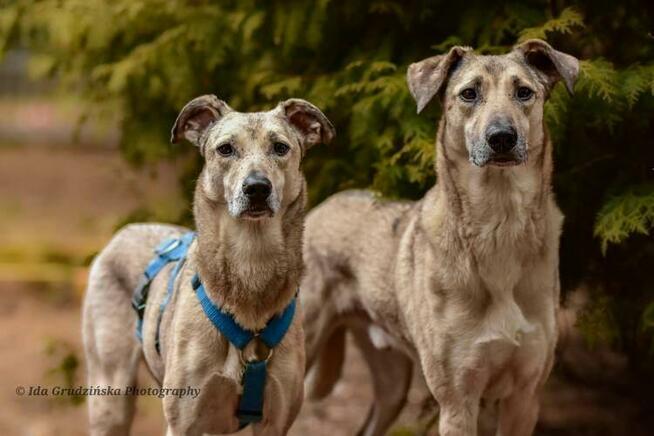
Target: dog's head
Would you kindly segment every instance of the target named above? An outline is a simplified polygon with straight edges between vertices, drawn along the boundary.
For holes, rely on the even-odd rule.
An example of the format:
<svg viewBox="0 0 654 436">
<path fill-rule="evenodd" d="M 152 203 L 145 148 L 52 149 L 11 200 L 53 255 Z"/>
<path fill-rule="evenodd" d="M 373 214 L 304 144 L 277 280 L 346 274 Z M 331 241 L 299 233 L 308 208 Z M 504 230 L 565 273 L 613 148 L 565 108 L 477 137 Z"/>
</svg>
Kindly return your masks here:
<svg viewBox="0 0 654 436">
<path fill-rule="evenodd" d="M 229 214 L 236 219 L 257 220 L 273 216 L 285 207 L 299 195 L 304 182 L 301 172 L 300 163 L 307 149 L 316 143 L 329 143 L 335 134 L 332 124 L 318 108 L 306 101 L 299 99 L 290 99 L 279 103 L 275 109 L 265 112 L 241 113 L 234 110 L 214 95 L 204 95 L 191 101 L 182 109 L 173 127 L 171 140 L 174 144 L 183 138 L 198 146 L 205 159 L 205 165 L 197 186 L 206 198 L 212 201 L 226 204 Z"/>
<path fill-rule="evenodd" d="M 542 144 L 543 105 L 555 83 L 562 79 L 571 94 L 579 69 L 578 59 L 556 50 L 542 40 L 530 40 L 517 46 L 509 53 L 499 56 L 487 56 L 474 54 L 468 47 L 453 47 L 447 54 L 432 57 L 410 65 L 407 75 L 410 90 L 417 103 L 419 113 L 438 94 L 441 98 L 446 126 L 446 143 L 455 149 L 448 152 L 467 157 L 471 163 L 480 167 L 488 165 L 511 166 L 526 162 L 529 153 Z"/>
</svg>

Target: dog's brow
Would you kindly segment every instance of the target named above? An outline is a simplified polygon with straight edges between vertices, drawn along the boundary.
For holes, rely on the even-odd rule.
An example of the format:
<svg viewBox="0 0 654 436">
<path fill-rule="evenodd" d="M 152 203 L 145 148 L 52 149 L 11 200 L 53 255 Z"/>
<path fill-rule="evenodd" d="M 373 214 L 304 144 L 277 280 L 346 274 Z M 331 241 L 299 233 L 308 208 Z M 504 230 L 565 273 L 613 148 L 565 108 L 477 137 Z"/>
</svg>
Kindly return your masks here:
<svg viewBox="0 0 654 436">
<path fill-rule="evenodd" d="M 220 132 L 217 133 L 219 134 L 215 136 L 211 136 L 208 138 L 207 145 L 214 145 L 226 143 L 228 142 L 233 144 L 237 141 L 234 134 L 228 134 Z"/>
<path fill-rule="evenodd" d="M 512 84 L 515 86 L 522 84 L 528 85 L 533 87 L 535 85 L 531 79 L 531 77 L 527 77 L 518 75 L 513 73 L 510 77 Z"/>
<path fill-rule="evenodd" d="M 278 132 L 274 131 L 270 131 L 267 136 L 268 136 L 268 138 L 271 143 L 278 142 L 286 142 L 290 141 L 286 137 Z"/>
<path fill-rule="evenodd" d="M 465 88 L 473 86 L 478 86 L 482 81 L 482 76 L 478 75 L 475 76 L 470 78 L 467 78 L 455 87 L 455 93 L 458 93 Z"/>
</svg>

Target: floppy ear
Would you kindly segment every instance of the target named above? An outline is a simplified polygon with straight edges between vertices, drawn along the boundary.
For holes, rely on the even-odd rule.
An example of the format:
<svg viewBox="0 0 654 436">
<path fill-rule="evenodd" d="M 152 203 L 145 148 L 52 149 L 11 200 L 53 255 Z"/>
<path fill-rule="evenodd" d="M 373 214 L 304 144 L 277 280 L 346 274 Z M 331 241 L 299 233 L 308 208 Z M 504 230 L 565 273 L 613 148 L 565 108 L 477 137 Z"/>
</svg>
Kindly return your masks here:
<svg viewBox="0 0 654 436">
<path fill-rule="evenodd" d="M 173 144 L 177 143 L 183 138 L 199 147 L 202 135 L 210 125 L 225 115 L 233 110 L 223 101 L 217 98 L 215 95 L 210 94 L 197 97 L 186 104 L 179 114 L 172 129 L 171 136 L 171 141 Z"/>
<path fill-rule="evenodd" d="M 307 149 L 314 145 L 321 143 L 329 143 L 335 135 L 335 130 L 333 126 L 326 116 L 314 105 L 302 99 L 288 99 L 278 104 L 278 109 L 288 121 L 301 135 L 303 148 Z"/>
<path fill-rule="evenodd" d="M 417 104 L 417 111 L 419 114 L 441 89 L 446 82 L 449 74 L 463 57 L 471 49 L 467 47 L 453 46 L 447 54 L 431 57 L 410 65 L 407 71 L 407 80 L 410 92 Z"/>
<path fill-rule="evenodd" d="M 579 62 L 577 58 L 554 49 L 547 43 L 538 39 L 532 39 L 514 47 L 514 50 L 524 57 L 525 62 L 532 68 L 538 72 L 544 79 L 549 91 L 559 80 L 563 80 L 568 91 L 571 95 L 579 72 Z"/>
</svg>

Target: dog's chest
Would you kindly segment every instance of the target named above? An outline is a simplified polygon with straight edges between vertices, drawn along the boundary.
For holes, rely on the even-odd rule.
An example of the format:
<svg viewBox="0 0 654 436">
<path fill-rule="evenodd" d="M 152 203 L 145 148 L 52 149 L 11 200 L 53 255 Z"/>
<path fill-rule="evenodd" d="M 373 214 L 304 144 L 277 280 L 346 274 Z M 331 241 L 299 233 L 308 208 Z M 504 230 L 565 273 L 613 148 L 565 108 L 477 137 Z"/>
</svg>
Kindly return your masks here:
<svg viewBox="0 0 654 436">
<path fill-rule="evenodd" d="M 531 332 L 519 334 L 514 342 L 499 339 L 478 345 L 478 354 L 479 358 L 477 363 L 485 374 L 486 383 L 482 396 L 488 399 L 500 399 L 508 397 L 517 389 L 529 384 L 534 383 L 539 379 L 545 368 L 547 360 L 548 347 L 546 339 L 542 329 L 535 326 Z"/>
<path fill-rule="evenodd" d="M 523 386 L 532 379 L 538 379 L 546 364 L 551 340 L 554 335 L 549 324 L 545 320 L 551 306 L 546 288 L 541 292 L 535 292 L 529 287 L 525 287 L 523 277 L 526 272 L 524 267 L 504 268 L 505 277 L 493 275 L 483 277 L 484 291 L 490 294 L 488 305 L 484 311 L 472 347 L 477 349 L 477 363 L 485 372 L 486 385 L 483 396 L 490 398 L 503 398 L 511 394 L 517 386 Z"/>
<path fill-rule="evenodd" d="M 266 358 L 257 348 L 261 343 L 259 339 L 252 340 L 241 351 L 226 338 L 210 321 L 197 303 L 191 289 L 178 300 L 175 318 L 171 324 L 170 347 L 166 354 L 166 364 L 163 386 L 171 389 L 187 386 L 194 387 L 199 390 L 196 398 L 169 396 L 163 399 L 167 417 L 178 434 L 224 434 L 236 432 L 239 426 L 237 411 L 244 389 L 243 385 L 244 361 L 259 360 Z M 267 364 L 263 397 L 263 427 L 278 428 L 284 408 L 289 402 L 298 400 L 293 394 L 301 385 L 301 379 L 297 379 L 305 360 L 297 358 L 298 351 L 289 351 L 288 339 L 298 343 L 297 326 L 289 330 L 280 344 L 271 355 Z M 299 346 L 291 349 L 298 350 Z"/>
<path fill-rule="evenodd" d="M 501 291 L 512 289 L 520 279 L 525 272 L 524 265 L 536 256 L 543 243 L 543 236 L 536 233 L 534 224 L 529 221 L 518 224 L 509 220 L 509 222 L 497 222 L 491 221 L 469 239 L 469 245 L 477 270 L 478 275 L 491 292 L 496 290 Z"/>
<path fill-rule="evenodd" d="M 510 265 L 501 265 L 491 260 L 480 268 L 487 267 L 486 274 L 480 274 L 481 286 L 480 291 L 488 295 L 487 305 L 482 312 L 471 348 L 475 349 L 476 361 L 473 367 L 481 368 L 485 385 L 482 390 L 484 397 L 491 399 L 505 398 L 513 393 L 518 388 L 539 379 L 545 368 L 554 333 L 551 325 L 547 322 L 549 310 L 552 306 L 549 286 L 534 287 L 530 280 L 534 279 L 544 286 L 547 282 L 544 276 L 542 282 L 537 279 L 540 275 L 538 270 L 533 270 L 508 256 L 504 259 Z M 525 280 L 525 275 L 533 278 Z"/>
</svg>

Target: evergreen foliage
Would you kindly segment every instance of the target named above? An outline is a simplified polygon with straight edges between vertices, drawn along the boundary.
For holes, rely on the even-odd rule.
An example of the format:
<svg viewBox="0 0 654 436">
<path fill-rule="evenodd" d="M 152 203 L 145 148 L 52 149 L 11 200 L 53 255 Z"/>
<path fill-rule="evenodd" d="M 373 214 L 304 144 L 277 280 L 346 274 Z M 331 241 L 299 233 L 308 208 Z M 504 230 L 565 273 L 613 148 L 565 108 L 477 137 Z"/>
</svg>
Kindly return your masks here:
<svg viewBox="0 0 654 436">
<path fill-rule="evenodd" d="M 536 37 L 546 39 L 555 47 L 583 59 L 574 98 L 558 85 L 546 107 L 545 118 L 555 143 L 555 190 L 566 217 L 561 256 L 561 272 L 565 292 L 583 282 L 591 283 L 599 306 L 591 308 L 584 328 L 591 338 L 598 329 L 598 321 L 611 332 L 600 334 L 636 358 L 649 351 L 653 336 L 654 291 L 648 267 L 653 264 L 654 177 L 654 44 L 652 16 L 647 2 L 601 2 L 579 1 L 465 2 L 380 0 L 340 2 L 325 0 L 262 1 L 142 0 L 16 0 L 0 9 L 0 51 L 20 44 L 31 49 L 33 72 L 58 77 L 65 88 L 82 94 L 87 104 L 85 116 L 94 117 L 119 106 L 121 115 L 122 149 L 126 158 L 139 165 L 180 153 L 196 153 L 188 146 L 173 148 L 168 143 L 168 133 L 178 110 L 193 96 L 214 92 L 240 111 L 263 109 L 291 96 L 306 98 L 321 107 L 336 126 L 338 135 L 334 145 L 314 148 L 305 163 L 312 205 L 338 190 L 367 186 L 390 198 L 419 198 L 435 180 L 433 166 L 436 123 L 440 110 L 435 104 L 419 117 L 404 81 L 407 64 L 444 51 L 454 44 L 470 45 L 483 53 L 502 53 L 519 41 Z M 651 365 L 651 360 L 639 358 L 633 361 Z"/>
</svg>

